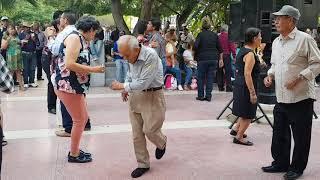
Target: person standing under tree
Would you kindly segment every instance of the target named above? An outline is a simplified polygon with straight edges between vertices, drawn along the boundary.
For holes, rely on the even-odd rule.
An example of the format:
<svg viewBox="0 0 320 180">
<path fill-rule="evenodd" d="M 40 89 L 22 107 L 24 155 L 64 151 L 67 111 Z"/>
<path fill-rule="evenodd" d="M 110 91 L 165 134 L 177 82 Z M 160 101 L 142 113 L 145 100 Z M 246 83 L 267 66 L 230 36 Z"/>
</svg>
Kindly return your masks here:
<svg viewBox="0 0 320 180">
<path fill-rule="evenodd" d="M 234 43 L 229 41 L 228 26 L 229 25 L 223 25 L 221 28 L 221 32 L 219 35 L 219 41 L 221 46 L 223 50 L 223 59 L 224 65 L 223 67 L 219 67 L 217 73 L 217 79 L 218 83 L 219 91 L 223 91 L 225 90 L 224 87 L 226 83 L 226 92 L 232 92 L 232 87 L 231 80 L 232 74 L 231 53 L 233 57 L 233 59 L 236 59 L 236 52 Z"/>
<path fill-rule="evenodd" d="M 5 49 L 6 53 L 7 65 L 12 75 L 15 73 L 19 82 L 20 90 L 24 90 L 24 86 L 22 76 L 21 74 L 23 70 L 23 64 L 22 60 L 20 43 L 21 43 L 16 30 L 14 26 L 9 24 L 8 29 L 6 35 L 3 37 L 1 45 L 1 49 Z"/>
<path fill-rule="evenodd" d="M 36 37 L 37 42 L 36 45 L 36 50 L 37 68 L 37 80 L 39 81 L 44 80 L 42 76 L 42 52 L 47 40 L 44 34 L 40 29 L 40 25 L 37 21 L 33 26 L 33 30 Z"/>
</svg>

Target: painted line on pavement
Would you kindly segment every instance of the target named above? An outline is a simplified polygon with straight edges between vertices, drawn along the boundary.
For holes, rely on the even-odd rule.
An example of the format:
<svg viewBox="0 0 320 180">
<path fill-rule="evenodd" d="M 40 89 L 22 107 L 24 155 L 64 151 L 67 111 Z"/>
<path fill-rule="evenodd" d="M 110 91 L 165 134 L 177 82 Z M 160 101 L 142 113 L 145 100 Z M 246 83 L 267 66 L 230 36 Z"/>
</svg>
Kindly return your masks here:
<svg viewBox="0 0 320 180">
<path fill-rule="evenodd" d="M 1 98 L 2 103 L 3 102 L 11 102 L 30 101 L 45 101 L 47 100 L 47 96 L 27 96 L 13 97 L 9 95 L 6 95 Z M 97 94 L 88 94 L 87 97 L 89 99 L 108 98 L 120 98 L 120 91 L 119 93 L 115 93 Z M 196 95 L 197 92 L 195 91 L 185 91 L 181 92 L 177 91 L 165 91 L 165 95 L 167 96 L 186 95 Z M 222 92 L 215 92 L 215 94 L 226 94 L 228 93 Z"/>
<path fill-rule="evenodd" d="M 165 122 L 163 128 L 164 129 L 168 130 L 181 129 L 204 128 L 226 127 L 230 125 L 230 122 L 226 120 L 195 120 L 191 121 L 183 121 Z M 24 139 L 43 138 L 47 138 L 51 137 L 56 136 L 55 133 L 56 129 L 36 129 L 34 130 L 27 130 L 9 131 L 5 131 L 5 133 L 6 139 L 10 140 L 17 139 Z M 93 126 L 91 130 L 83 133 L 86 135 L 105 134 L 116 133 L 131 132 L 131 124 L 122 124 L 118 125 L 113 125 L 97 126 Z"/>
</svg>

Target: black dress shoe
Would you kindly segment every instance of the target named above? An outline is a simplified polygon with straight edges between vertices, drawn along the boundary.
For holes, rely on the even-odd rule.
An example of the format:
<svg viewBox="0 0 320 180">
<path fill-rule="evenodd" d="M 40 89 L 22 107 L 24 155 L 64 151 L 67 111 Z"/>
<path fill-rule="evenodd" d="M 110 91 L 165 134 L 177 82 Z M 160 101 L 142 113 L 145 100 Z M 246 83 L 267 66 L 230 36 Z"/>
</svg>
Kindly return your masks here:
<svg viewBox="0 0 320 180">
<path fill-rule="evenodd" d="M 270 166 L 262 167 L 262 170 L 267 173 L 278 173 L 287 172 L 288 168 L 284 168 L 277 165 L 272 165 Z"/>
<path fill-rule="evenodd" d="M 137 168 L 131 173 L 131 177 L 133 178 L 137 178 L 140 177 L 145 173 L 148 171 L 149 171 L 150 168 Z"/>
<path fill-rule="evenodd" d="M 287 172 L 284 176 L 284 179 L 287 180 L 295 180 L 299 178 L 301 176 L 302 176 L 303 173 L 298 173 L 291 171 Z"/>
<path fill-rule="evenodd" d="M 211 96 L 210 98 L 208 97 L 206 97 L 205 100 L 206 101 L 211 102 Z"/>
<path fill-rule="evenodd" d="M 239 140 L 236 138 L 234 138 L 233 141 L 233 143 L 241 145 L 249 146 L 253 146 L 253 143 L 249 141 L 243 142 Z"/>
<path fill-rule="evenodd" d="M 196 100 L 201 101 L 205 101 L 207 99 L 203 97 L 197 97 Z"/>
<path fill-rule="evenodd" d="M 91 157 L 84 155 L 86 154 L 82 151 L 80 151 L 79 156 L 75 157 L 70 155 L 70 152 L 68 155 L 68 162 L 71 163 L 87 163 L 92 161 L 92 157 L 90 156 Z"/>
<path fill-rule="evenodd" d="M 52 114 L 56 114 L 56 109 L 50 109 L 49 108 L 48 113 Z"/>
<path fill-rule="evenodd" d="M 156 159 L 158 159 L 158 160 L 162 158 L 166 151 L 166 147 L 162 150 L 158 148 L 157 147 L 155 153 Z"/>
<path fill-rule="evenodd" d="M 219 88 L 219 91 L 224 91 L 226 89 L 223 88 Z"/>
<path fill-rule="evenodd" d="M 237 135 L 237 131 L 236 131 L 232 129 L 230 132 L 230 135 L 235 136 Z M 247 135 L 245 134 L 243 134 L 243 138 L 247 138 Z"/>
</svg>

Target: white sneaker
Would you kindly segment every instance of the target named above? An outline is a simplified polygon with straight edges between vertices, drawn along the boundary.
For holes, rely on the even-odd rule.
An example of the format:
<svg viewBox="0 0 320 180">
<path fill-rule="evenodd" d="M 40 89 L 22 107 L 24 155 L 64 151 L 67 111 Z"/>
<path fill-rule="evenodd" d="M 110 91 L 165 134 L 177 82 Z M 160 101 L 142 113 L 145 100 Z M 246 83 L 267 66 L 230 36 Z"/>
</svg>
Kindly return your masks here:
<svg viewBox="0 0 320 180">
<path fill-rule="evenodd" d="M 183 91 L 184 90 L 181 85 L 178 85 L 178 89 L 179 91 Z"/>
<path fill-rule="evenodd" d="M 34 83 L 28 85 L 33 88 L 34 88 L 38 87 L 38 85 Z"/>
<path fill-rule="evenodd" d="M 24 88 L 29 88 L 29 86 L 30 85 L 26 84 L 25 83 Z"/>
</svg>

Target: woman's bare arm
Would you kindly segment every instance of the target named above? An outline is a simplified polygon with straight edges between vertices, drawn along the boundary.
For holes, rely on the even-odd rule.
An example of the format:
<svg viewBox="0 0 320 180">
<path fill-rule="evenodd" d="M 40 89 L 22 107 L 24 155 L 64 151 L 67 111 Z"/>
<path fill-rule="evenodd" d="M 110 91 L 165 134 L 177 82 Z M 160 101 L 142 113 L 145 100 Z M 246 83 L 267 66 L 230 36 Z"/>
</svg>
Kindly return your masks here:
<svg viewBox="0 0 320 180">
<path fill-rule="evenodd" d="M 256 95 L 255 87 L 254 86 L 252 76 L 252 71 L 255 64 L 255 58 L 253 53 L 251 52 L 249 53 L 245 56 L 244 55 L 244 59 L 243 59 L 245 63 L 244 74 L 246 84 L 249 90 L 250 94 L 255 95 Z"/>
<path fill-rule="evenodd" d="M 77 73 L 85 74 L 86 73 L 96 72 L 100 72 L 102 71 L 98 69 L 99 66 L 94 67 L 86 66 L 88 65 L 83 65 L 76 63 L 78 57 L 80 52 L 81 46 L 81 44 L 79 36 L 75 34 L 73 34 L 66 38 L 66 39 L 64 43 L 66 47 L 65 53 L 66 63 L 66 68 Z"/>
</svg>

